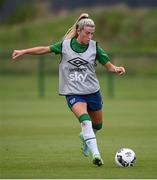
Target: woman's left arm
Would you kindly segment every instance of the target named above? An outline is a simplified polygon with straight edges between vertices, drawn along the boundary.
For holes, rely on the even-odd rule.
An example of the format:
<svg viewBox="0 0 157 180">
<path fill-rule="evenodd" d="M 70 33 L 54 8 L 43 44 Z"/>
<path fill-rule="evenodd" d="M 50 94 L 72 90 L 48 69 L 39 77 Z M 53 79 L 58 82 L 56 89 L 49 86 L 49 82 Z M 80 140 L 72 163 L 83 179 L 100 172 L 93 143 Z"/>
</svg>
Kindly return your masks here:
<svg viewBox="0 0 157 180">
<path fill-rule="evenodd" d="M 110 72 L 116 73 L 120 75 L 126 74 L 125 73 L 125 68 L 121 66 L 116 66 L 109 61 L 103 66 Z"/>
</svg>

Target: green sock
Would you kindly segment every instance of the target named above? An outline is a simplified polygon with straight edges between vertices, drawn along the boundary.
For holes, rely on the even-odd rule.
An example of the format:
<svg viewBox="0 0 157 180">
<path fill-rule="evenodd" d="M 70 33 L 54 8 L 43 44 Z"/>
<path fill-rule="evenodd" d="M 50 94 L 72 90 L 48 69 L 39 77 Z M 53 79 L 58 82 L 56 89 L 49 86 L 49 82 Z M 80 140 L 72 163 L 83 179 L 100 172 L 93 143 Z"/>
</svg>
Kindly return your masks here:
<svg viewBox="0 0 157 180">
<path fill-rule="evenodd" d="M 82 114 L 79 118 L 80 123 L 84 121 L 91 121 L 91 119 L 89 115 L 87 114 Z"/>
</svg>

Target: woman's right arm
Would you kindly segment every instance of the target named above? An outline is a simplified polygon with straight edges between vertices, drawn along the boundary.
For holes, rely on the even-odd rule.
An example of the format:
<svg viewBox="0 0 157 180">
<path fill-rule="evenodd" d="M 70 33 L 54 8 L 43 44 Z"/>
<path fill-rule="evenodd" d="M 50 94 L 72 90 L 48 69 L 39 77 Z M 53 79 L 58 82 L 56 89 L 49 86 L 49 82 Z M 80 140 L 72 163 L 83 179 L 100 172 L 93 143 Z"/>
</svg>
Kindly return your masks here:
<svg viewBox="0 0 157 180">
<path fill-rule="evenodd" d="M 44 54 L 52 52 L 51 51 L 49 46 L 42 46 L 38 47 L 35 47 L 27 49 L 18 50 L 14 50 L 12 54 L 12 59 L 14 60 L 20 56 L 25 55 L 23 54 L 37 55 Z"/>
</svg>

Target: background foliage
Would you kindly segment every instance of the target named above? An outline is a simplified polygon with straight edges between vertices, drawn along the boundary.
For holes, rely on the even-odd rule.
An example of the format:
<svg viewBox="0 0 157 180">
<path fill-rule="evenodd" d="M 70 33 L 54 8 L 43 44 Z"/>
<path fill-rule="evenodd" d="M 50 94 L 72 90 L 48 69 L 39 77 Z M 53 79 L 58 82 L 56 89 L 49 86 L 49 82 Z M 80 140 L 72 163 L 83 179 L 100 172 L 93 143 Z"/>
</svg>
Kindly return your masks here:
<svg viewBox="0 0 157 180">
<path fill-rule="evenodd" d="M 16 179 L 21 178 L 33 178 L 37 179 L 42 178 L 93 178 L 95 179 L 108 178 L 132 179 L 141 178 L 157 179 L 157 156 L 156 152 L 157 142 L 157 123 L 156 119 L 157 115 L 157 62 L 156 58 L 157 48 L 157 9 L 130 9 L 126 7 L 113 8 L 85 9 L 69 12 L 63 12 L 59 15 L 50 14 L 39 4 L 35 7 L 27 7 L 28 12 L 21 8 L 12 15 L 0 28 L 0 163 L 0 178 Z M 100 150 L 105 161 L 105 165 L 99 169 L 93 166 L 91 162 L 91 158 L 85 158 L 81 155 L 79 138 L 80 126 L 76 119 L 68 108 L 64 97 L 58 96 L 58 66 L 60 57 L 51 54 L 40 56 L 33 56 L 27 55 L 22 57 L 17 61 L 11 61 L 12 50 L 42 45 L 48 45 L 61 40 L 68 28 L 74 23 L 76 19 L 82 12 L 88 12 L 95 21 L 96 25 L 96 30 L 94 38 L 104 48 L 111 58 L 111 61 L 117 65 L 123 65 L 126 69 L 126 75 L 121 77 L 115 75 L 109 76 L 101 65 L 98 65 L 97 72 L 101 87 L 101 91 L 104 103 L 103 113 L 104 119 L 104 126 L 101 132 L 97 134 L 97 138 Z M 136 152 L 137 158 L 137 163 L 135 167 L 131 168 L 117 168 L 114 161 L 114 156 L 117 150 L 122 147 L 127 147 L 131 148 Z M 39 98 L 40 78 L 44 81 L 44 98 Z M 112 99 L 107 95 L 112 90 L 114 95 Z M 41 78 L 39 71 L 44 72 Z"/>
</svg>

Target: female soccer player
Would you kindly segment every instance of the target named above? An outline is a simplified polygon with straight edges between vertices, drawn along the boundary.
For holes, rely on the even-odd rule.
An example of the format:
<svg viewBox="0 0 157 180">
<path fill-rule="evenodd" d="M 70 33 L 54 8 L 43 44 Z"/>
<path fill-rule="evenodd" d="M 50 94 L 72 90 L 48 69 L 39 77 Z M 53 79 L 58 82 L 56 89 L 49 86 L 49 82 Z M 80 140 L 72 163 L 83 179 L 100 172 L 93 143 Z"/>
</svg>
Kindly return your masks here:
<svg viewBox="0 0 157 180">
<path fill-rule="evenodd" d="M 104 164 L 102 159 L 97 145 L 96 136 L 95 137 L 96 132 L 102 128 L 102 100 L 100 92 L 100 88 L 98 80 L 96 76 L 96 60 L 104 66 L 108 71 L 118 73 L 116 74 L 123 75 L 125 71 L 124 67 L 120 67 L 116 66 L 111 63 L 109 58 L 104 50 L 92 39 L 95 29 L 95 25 L 93 20 L 89 18 L 89 14 L 82 14 L 75 23 L 67 32 L 62 42 L 57 42 L 52 45 L 48 46 L 42 46 L 26 49 L 18 50 L 14 50 L 12 57 L 14 60 L 18 57 L 27 54 L 36 55 L 50 53 L 61 54 L 62 59 L 59 65 L 59 94 L 66 97 L 67 103 L 71 110 L 78 119 L 81 125 L 81 129 L 80 138 L 82 142 L 82 151 L 85 156 L 88 156 L 91 152 L 93 160 L 93 164 L 100 166 Z"/>
</svg>

